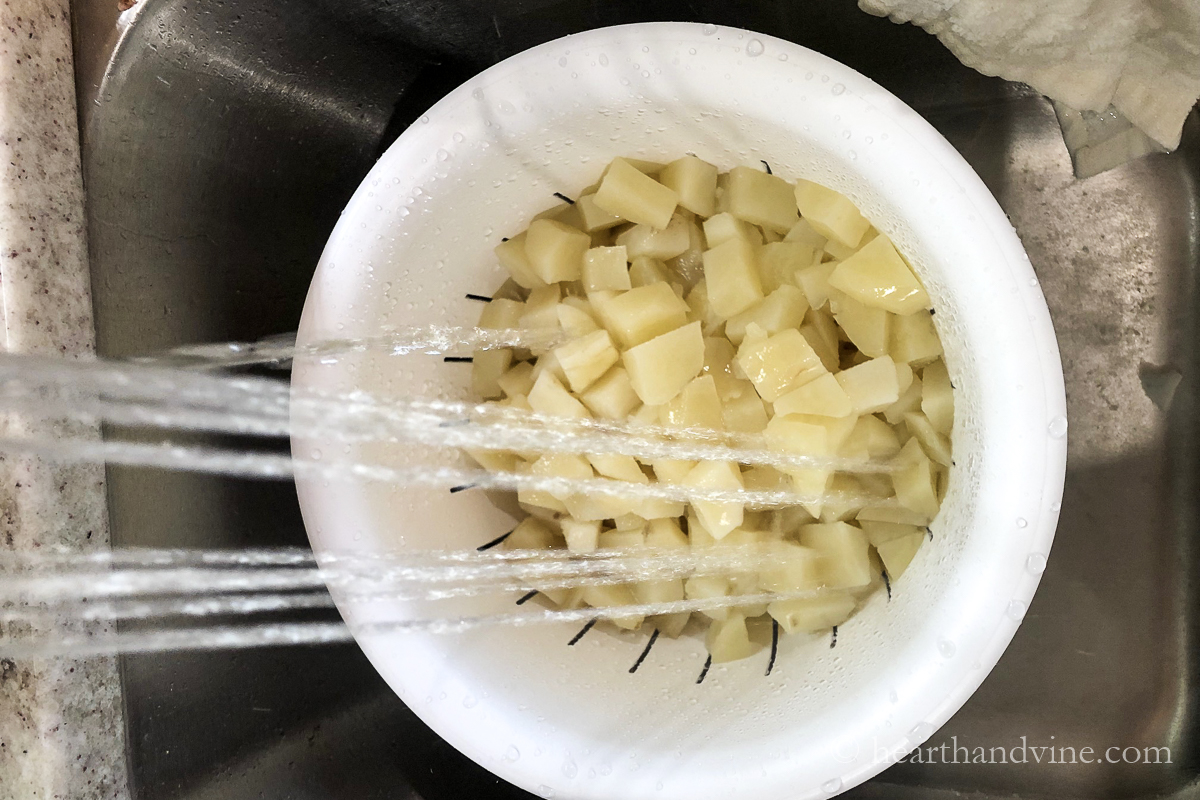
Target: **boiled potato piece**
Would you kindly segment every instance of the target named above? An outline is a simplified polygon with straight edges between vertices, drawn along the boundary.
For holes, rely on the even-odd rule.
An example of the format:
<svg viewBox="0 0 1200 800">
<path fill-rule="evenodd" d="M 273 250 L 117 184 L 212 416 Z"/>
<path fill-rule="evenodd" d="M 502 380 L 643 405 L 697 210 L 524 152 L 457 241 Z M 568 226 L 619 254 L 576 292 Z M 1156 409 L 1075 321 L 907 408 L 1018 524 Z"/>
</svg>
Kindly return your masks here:
<svg viewBox="0 0 1200 800">
<path fill-rule="evenodd" d="M 736 346 L 744 339 L 746 327 L 753 322 L 769 334 L 774 334 L 789 328 L 798 328 L 803 324 L 804 316 L 808 309 L 808 303 L 802 291 L 793 285 L 783 285 L 773 290 L 765 299 L 744 311 L 728 319 L 725 326 L 725 336 Z"/>
<path fill-rule="evenodd" d="M 846 293 L 864 304 L 902 315 L 912 314 L 930 308 L 930 297 L 887 237 L 879 235 L 851 256 L 840 262 L 829 276 L 829 285 Z"/>
<path fill-rule="evenodd" d="M 766 568 L 759 574 L 759 585 L 762 590 L 785 593 L 815 591 L 822 585 L 821 554 L 816 550 L 791 542 L 779 542 L 771 554 L 778 559 L 777 565 Z"/>
<path fill-rule="evenodd" d="M 895 361 L 913 364 L 922 364 L 942 355 L 943 349 L 932 320 L 931 313 L 925 309 L 907 315 L 893 317 L 891 336 L 890 353 Z"/>
<path fill-rule="evenodd" d="M 846 417 L 855 411 L 854 406 L 849 396 L 832 374 L 826 373 L 780 397 L 774 403 L 774 410 L 777 415 L 800 414 L 834 417 Z"/>
<path fill-rule="evenodd" d="M 501 264 L 509 273 L 514 282 L 527 289 L 531 289 L 546 285 L 545 281 L 537 274 L 527 256 L 525 247 L 526 233 L 522 233 L 502 242 L 494 248 L 494 253 Z"/>
<path fill-rule="evenodd" d="M 596 203 L 595 193 L 582 195 L 577 201 L 575 205 L 584 231 L 591 233 L 608 230 L 624 222 L 622 217 L 600 208 Z"/>
<path fill-rule="evenodd" d="M 626 291 L 632 288 L 628 268 L 628 255 L 625 247 L 621 246 L 590 248 L 584 253 L 582 267 L 582 281 L 585 289 L 589 294 L 598 291 Z"/>
<path fill-rule="evenodd" d="M 718 174 L 717 167 L 694 156 L 687 155 L 668 164 L 663 168 L 658 177 L 659 182 L 677 193 L 679 206 L 699 216 L 706 217 L 712 216 L 716 209 L 716 189 Z"/>
<path fill-rule="evenodd" d="M 799 271 L 809 268 L 813 262 L 813 250 L 804 244 L 780 241 L 766 244 L 758 252 L 758 261 L 760 277 L 764 292 L 770 294 L 782 286 L 797 286 L 796 276 Z"/>
<path fill-rule="evenodd" d="M 538 458 L 531 466 L 529 472 L 533 475 L 550 478 L 565 478 L 573 480 L 586 480 L 594 477 L 594 473 L 590 464 L 584 456 L 572 454 L 548 453 Z M 561 501 L 565 501 L 569 496 L 571 492 L 552 490 L 547 493 Z"/>
<path fill-rule="evenodd" d="M 520 322 L 521 327 L 525 329 L 557 329 L 559 324 L 557 308 L 561 300 L 561 290 L 558 284 L 554 284 L 533 289 L 525 302 Z"/>
<path fill-rule="evenodd" d="M 601 209 L 635 223 L 648 225 L 657 229 L 665 229 L 670 221 L 678 202 L 678 195 L 672 190 L 640 171 L 626 159 L 618 158 L 612 161 L 595 195 L 595 204 Z"/>
<path fill-rule="evenodd" d="M 551 416 L 585 418 L 590 416 L 582 403 L 572 396 L 552 373 L 545 371 L 537 379 L 528 396 L 529 405 L 534 411 Z"/>
<path fill-rule="evenodd" d="M 788 329 L 768 337 L 751 339 L 748 335 L 743 341 L 737 352 L 736 362 L 754 386 L 764 401 L 773 402 L 786 393 L 826 373 L 825 368 L 812 348 L 797 329 Z M 755 326 L 749 329 L 762 331 Z"/>
<path fill-rule="evenodd" d="M 829 298 L 831 312 L 836 322 L 846 334 L 850 341 L 865 355 L 871 357 L 888 356 L 890 351 L 890 331 L 893 315 L 883 309 L 866 305 L 834 289 Z"/>
<path fill-rule="evenodd" d="M 589 454 L 587 458 L 597 473 L 604 477 L 635 483 L 646 484 L 649 480 L 632 456 L 616 454 Z"/>
<path fill-rule="evenodd" d="M 753 247 L 745 241 L 735 237 L 703 253 L 704 278 L 707 286 L 709 305 L 718 316 L 726 319 L 744 311 L 764 298 Z"/>
<path fill-rule="evenodd" d="M 828 303 L 830 294 L 829 277 L 839 263 L 835 261 L 812 264 L 797 271 L 794 277 L 795 281 L 802 289 L 812 309 L 821 309 Z"/>
<path fill-rule="evenodd" d="M 920 411 L 923 392 L 923 385 L 920 379 L 914 376 L 909 387 L 896 402 L 883 411 L 884 417 L 889 424 L 896 425 L 903 423 L 905 414 Z"/>
<path fill-rule="evenodd" d="M 917 460 L 909 466 L 894 473 L 892 477 L 897 499 L 901 506 L 921 515 L 926 519 L 931 520 L 936 516 L 939 506 L 935 481 L 936 475 L 930 460 L 922 454 Z"/>
<path fill-rule="evenodd" d="M 925 415 L 921 413 L 908 413 L 904 415 L 904 420 L 908 430 L 932 459 L 943 466 L 950 466 L 951 462 L 950 444 L 948 439 L 936 430 Z"/>
<path fill-rule="evenodd" d="M 556 220 L 534 220 L 526 233 L 525 254 L 534 272 L 547 284 L 581 279 L 584 253 L 590 248 L 591 238 L 584 232 Z"/>
<path fill-rule="evenodd" d="M 534 384 L 533 367 L 529 362 L 522 362 L 514 366 L 498 379 L 497 382 L 503 392 L 510 397 L 516 395 L 527 396 Z"/>
<path fill-rule="evenodd" d="M 704 346 L 700 323 L 694 322 L 640 344 L 628 350 L 621 356 L 634 390 L 643 403 L 651 405 L 660 405 L 674 399 L 691 380 L 698 375 L 703 365 Z"/>
<path fill-rule="evenodd" d="M 753 245 L 762 245 L 762 238 L 757 229 L 728 213 L 724 212 L 708 218 L 703 224 L 703 231 L 708 249 L 713 249 L 733 239 L 737 239 Z"/>
<path fill-rule="evenodd" d="M 698 489 L 737 491 L 744 489 L 741 473 L 736 464 L 729 462 L 703 461 L 697 464 L 684 479 L 683 484 Z M 695 500 L 692 504 L 700 521 L 708 532 L 715 538 L 719 540 L 743 523 L 744 504 L 737 502 L 720 502 Z"/>
<path fill-rule="evenodd" d="M 476 351 L 473 358 L 472 369 L 472 390 L 479 396 L 490 399 L 500 398 L 504 393 L 499 382 L 512 363 L 513 351 L 507 348 L 501 349 Z"/>
<path fill-rule="evenodd" d="M 557 310 L 559 325 L 566 336 L 572 339 L 577 339 L 600 330 L 599 327 L 592 315 L 575 304 L 566 301 L 578 300 L 578 298 L 565 298 L 563 302 L 558 305 Z"/>
<path fill-rule="evenodd" d="M 788 232 L 784 238 L 784 242 L 793 242 L 805 245 L 815 251 L 821 251 L 825 246 L 827 239 L 817 231 L 807 219 L 800 219 Z"/>
<path fill-rule="evenodd" d="M 837 382 L 841 385 L 850 399 L 856 414 L 872 414 L 886 409 L 899 399 L 899 388 L 895 363 L 887 356 L 882 356 L 842 371 L 836 375 Z"/>
<path fill-rule="evenodd" d="M 638 256 L 633 259 L 629 269 L 629 274 L 632 286 L 637 288 L 666 283 L 668 279 L 668 272 L 665 264 L 658 259 L 645 256 Z"/>
<path fill-rule="evenodd" d="M 690 243 L 689 220 L 676 213 L 665 228 L 660 229 L 647 225 L 636 225 L 618 235 L 616 239 L 616 245 L 626 247 L 630 259 L 642 256 L 663 260 L 674 258 L 686 251 Z"/>
<path fill-rule="evenodd" d="M 855 608 L 856 602 L 854 597 L 846 593 L 831 593 L 811 598 L 798 598 L 773 602 L 768 605 L 768 613 L 787 633 L 804 632 L 815 632 L 828 629 L 841 624 L 846 621 Z"/>
<path fill-rule="evenodd" d="M 890 579 L 895 580 L 903 575 L 926 538 L 922 531 L 909 535 L 893 539 L 879 545 L 876 548 Z"/>
<path fill-rule="evenodd" d="M 599 521 L 580 521 L 567 518 L 561 522 L 562 531 L 568 551 L 580 553 L 588 553 L 597 550 L 601 525 Z"/>
<path fill-rule="evenodd" d="M 821 559 L 819 569 L 823 585 L 830 588 L 849 588 L 863 585 L 870 582 L 872 575 L 869 558 L 868 543 L 865 533 L 861 529 L 844 522 L 834 522 L 808 525 L 799 528 L 799 543 L 815 551 Z"/>
<path fill-rule="evenodd" d="M 952 387 L 946 366 L 942 360 L 938 360 L 926 366 L 922 372 L 922 388 L 921 409 L 935 430 L 942 434 L 949 434 L 953 426 L 954 414 Z"/>
<path fill-rule="evenodd" d="M 494 298 L 483 307 L 478 324 L 479 328 L 496 330 L 513 329 L 520 327 L 521 319 L 525 309 L 523 302 L 505 298 Z"/>
<path fill-rule="evenodd" d="M 641 402 L 634 391 L 627 372 L 622 366 L 614 366 L 579 396 L 585 408 L 600 418 L 616 420 L 626 418 Z"/>
<path fill-rule="evenodd" d="M 692 600 L 704 600 L 727 597 L 732 593 L 732 588 L 729 580 L 725 577 L 704 575 L 687 578 L 684 584 L 686 598 Z M 713 620 L 725 620 L 731 613 L 729 607 L 717 607 L 703 610 L 698 612 Z"/>
<path fill-rule="evenodd" d="M 803 219 L 807 221 L 818 234 L 828 239 L 832 239 L 847 247 L 856 248 L 870 225 L 849 199 L 830 189 L 810 181 L 801 179 L 796 182 L 794 194 L 796 204 Z"/>
<path fill-rule="evenodd" d="M 684 325 L 687 320 L 688 305 L 676 295 L 669 285 L 660 282 L 652 285 L 637 287 L 608 299 L 598 300 L 593 303 L 599 319 L 623 348 L 633 347 Z"/>
<path fill-rule="evenodd" d="M 602 608 L 627 606 L 636 604 L 637 600 L 629 586 L 623 585 L 601 585 L 597 586 L 588 586 L 583 589 L 583 601 L 588 605 L 595 608 Z M 611 622 L 621 628 L 629 630 L 635 630 L 641 626 L 644 618 L 640 616 L 622 616 L 611 618 Z"/>
<path fill-rule="evenodd" d="M 710 626 L 706 638 L 706 646 L 712 658 L 713 663 L 722 663 L 742 659 L 754 653 L 757 648 L 750 642 L 745 615 L 736 612 L 730 614 L 726 619 L 714 621 Z"/>
<path fill-rule="evenodd" d="M 677 397 L 660 408 L 660 421 L 665 425 L 684 428 L 719 430 L 724 429 L 722 405 L 714 378 L 710 375 L 701 375 L 687 384 Z"/>
<path fill-rule="evenodd" d="M 789 183 L 781 178 L 750 167 L 740 166 L 730 170 L 726 190 L 729 212 L 742 220 L 785 235 L 799 221 L 794 189 Z"/>
<path fill-rule="evenodd" d="M 554 353 L 566 376 L 571 390 L 577 393 L 584 391 L 616 364 L 620 357 L 608 332 L 604 330 L 597 330 L 558 347 Z"/>
<path fill-rule="evenodd" d="M 646 531 L 646 545 L 651 548 L 666 549 L 672 549 L 685 548 L 689 546 L 689 542 L 679 525 L 678 521 L 674 519 L 657 519 L 649 521 Z"/>
</svg>

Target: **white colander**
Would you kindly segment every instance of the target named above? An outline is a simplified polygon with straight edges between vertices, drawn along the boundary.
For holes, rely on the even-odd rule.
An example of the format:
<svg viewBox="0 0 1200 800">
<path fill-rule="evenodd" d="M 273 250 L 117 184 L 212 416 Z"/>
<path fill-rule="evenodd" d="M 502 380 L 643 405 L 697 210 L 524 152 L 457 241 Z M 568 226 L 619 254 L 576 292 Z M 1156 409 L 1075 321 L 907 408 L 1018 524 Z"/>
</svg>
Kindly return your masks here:
<svg viewBox="0 0 1200 800">
<path fill-rule="evenodd" d="M 645 634 L 614 635 L 597 628 L 568 648 L 579 625 L 487 629 L 459 635 L 380 635 L 359 640 L 367 656 L 400 697 L 437 733 L 496 775 L 543 796 L 590 798 L 801 798 L 829 796 L 870 777 L 932 734 L 975 691 L 1011 639 L 1037 586 L 1053 538 L 1065 470 L 1065 401 L 1060 361 L 1046 305 L 1021 244 L 988 190 L 955 150 L 923 119 L 871 80 L 815 52 L 765 35 L 714 26 L 666 23 L 598 29 L 534 48 L 494 66 L 447 96 L 396 141 L 360 186 L 329 240 L 306 302 L 299 341 L 377 335 L 389 326 L 474 325 L 481 307 L 466 294 L 489 295 L 505 279 L 491 248 L 553 202 L 552 192 L 577 193 L 617 154 L 667 161 L 689 151 L 724 168 L 767 160 L 777 175 L 815 179 L 847 194 L 910 258 L 932 295 L 956 393 L 955 470 L 934 534 L 888 598 L 880 592 L 840 630 L 835 648 L 827 636 L 784 636 L 772 674 L 765 675 L 767 654 L 714 668 L 697 684 L 706 653 L 698 639 L 660 640 L 635 674 L 628 671 L 645 646 Z M 512 519 L 480 491 L 449 492 L 302 480 L 297 489 L 316 552 L 475 547 L 512 528 Z M 298 363 L 292 379 L 300 386 L 449 398 L 469 398 L 469 367 L 437 358 L 365 356 L 332 364 Z M 453 463 L 383 443 L 345 451 L 339 443 L 294 441 L 296 450 L 406 464 Z M 429 608 L 382 602 L 339 606 L 350 622 L 427 614 Z M 490 597 L 438 607 L 442 614 L 512 610 L 513 597 Z"/>
</svg>

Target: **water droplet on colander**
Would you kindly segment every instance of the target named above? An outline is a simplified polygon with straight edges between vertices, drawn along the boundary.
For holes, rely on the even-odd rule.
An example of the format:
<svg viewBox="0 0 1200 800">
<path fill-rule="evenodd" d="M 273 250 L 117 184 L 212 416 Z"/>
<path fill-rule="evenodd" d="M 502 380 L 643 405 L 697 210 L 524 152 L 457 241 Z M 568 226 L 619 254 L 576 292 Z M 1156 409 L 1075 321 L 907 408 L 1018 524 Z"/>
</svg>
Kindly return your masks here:
<svg viewBox="0 0 1200 800">
<path fill-rule="evenodd" d="M 1049 422 L 1048 429 L 1049 434 L 1052 438 L 1059 439 L 1063 438 L 1066 434 L 1068 429 L 1068 422 L 1066 418 L 1062 416 L 1056 416 Z"/>
<path fill-rule="evenodd" d="M 717 30 L 717 26 L 712 24 L 705 24 L 702 29 L 702 33 L 707 36 L 715 34 Z"/>
<path fill-rule="evenodd" d="M 1008 617 L 1014 620 L 1021 620 L 1024 616 L 1026 612 L 1026 608 L 1025 604 L 1017 600 L 1013 600 L 1008 603 L 1006 610 L 1006 613 Z"/>
<path fill-rule="evenodd" d="M 1050 511 L 1057 513 L 1061 510 L 1061 502 L 1055 501 L 1050 506 Z"/>
<path fill-rule="evenodd" d="M 544 798 L 553 798 L 555 794 L 554 790 L 548 785 L 543 784 L 538 786 L 538 794 Z"/>
<path fill-rule="evenodd" d="M 1031 553 L 1026 560 L 1026 569 L 1031 573 L 1035 575 L 1039 575 L 1043 573 L 1047 563 L 1047 559 L 1043 554 L 1037 553 Z"/>
<path fill-rule="evenodd" d="M 834 794 L 841 791 L 842 787 L 842 779 L 837 778 L 824 782 L 821 786 L 822 791 L 830 794 Z"/>
<path fill-rule="evenodd" d="M 826 83 L 830 80 L 830 76 L 824 73 L 821 77 L 821 81 L 822 83 Z"/>
<path fill-rule="evenodd" d="M 655 787 L 657 791 L 662 791 L 664 787 L 664 785 L 662 781 L 658 781 Z"/>
<path fill-rule="evenodd" d="M 565 67 L 567 64 L 567 59 L 565 56 L 558 59 L 558 63 L 560 67 Z"/>
<path fill-rule="evenodd" d="M 609 57 L 605 54 L 601 54 L 598 59 L 601 66 L 607 66 L 609 63 Z"/>
<path fill-rule="evenodd" d="M 778 57 L 779 62 L 780 61 L 787 61 L 789 56 L 785 53 L 781 53 Z"/>
<path fill-rule="evenodd" d="M 463 702 L 463 707 L 469 709 L 474 707 L 478 704 L 478 700 L 472 695 L 469 694 L 464 697 Z"/>
<path fill-rule="evenodd" d="M 465 137 L 461 132 L 455 132 L 452 137 L 455 142 L 460 142 L 460 143 L 464 141 Z"/>
<path fill-rule="evenodd" d="M 503 113 L 510 114 L 515 112 L 515 107 L 511 103 L 507 101 L 503 101 L 499 106 L 499 110 Z"/>
<path fill-rule="evenodd" d="M 891 703 L 895 704 L 899 702 L 899 697 L 897 692 L 894 688 L 889 691 L 888 699 Z"/>
<path fill-rule="evenodd" d="M 853 161 L 857 159 L 857 153 L 853 150 L 849 150 L 847 153 L 848 158 Z"/>
<path fill-rule="evenodd" d="M 318 449 L 311 450 L 311 458 L 314 460 L 320 460 L 322 457 L 322 451 Z"/>
<path fill-rule="evenodd" d="M 430 119 L 428 115 L 423 115 L 420 119 L 420 123 L 426 124 L 428 123 Z"/>
<path fill-rule="evenodd" d="M 439 149 L 437 152 L 437 156 L 438 160 L 443 162 L 448 161 L 451 157 L 450 153 L 444 149 Z"/>
<path fill-rule="evenodd" d="M 950 659 L 956 654 L 956 645 L 951 641 L 943 639 L 938 641 L 937 646 L 939 653 L 943 658 Z"/>
<path fill-rule="evenodd" d="M 850 130 L 847 129 L 842 132 L 842 137 L 847 140 L 851 138 L 851 134 L 852 135 Z"/>
<path fill-rule="evenodd" d="M 1023 518 L 1017 518 L 1016 523 L 1017 528 L 1025 529 L 1028 525 L 1028 521 Z"/>
<path fill-rule="evenodd" d="M 520 759 L 520 750 L 515 746 L 510 745 L 507 749 L 504 757 L 506 761 L 514 762 Z"/>
<path fill-rule="evenodd" d="M 576 764 L 573 760 L 569 759 L 563 763 L 562 770 L 563 774 L 568 778 L 574 778 L 578 773 L 578 768 Z"/>
<path fill-rule="evenodd" d="M 630 82 L 628 78 L 621 78 L 620 81 L 621 85 L 628 86 L 630 85 Z"/>
<path fill-rule="evenodd" d="M 867 136 L 864 140 L 866 144 L 871 145 L 869 144 L 873 144 L 873 137 Z"/>
<path fill-rule="evenodd" d="M 753 57 L 759 56 L 764 52 L 765 48 L 764 44 L 759 40 L 753 39 L 746 45 L 746 52 L 748 56 Z"/>
<path fill-rule="evenodd" d="M 839 96 L 845 92 L 845 87 L 842 83 L 838 83 L 831 87 L 831 93 L 835 96 Z"/>
<path fill-rule="evenodd" d="M 909 732 L 909 738 L 915 744 L 920 744 L 925 742 L 932 734 L 934 730 L 933 726 L 926 722 L 921 722 L 914 726 Z"/>
<path fill-rule="evenodd" d="M 693 56 L 697 54 L 697 50 L 694 48 L 689 48 L 689 55 L 693 55 Z"/>
<path fill-rule="evenodd" d="M 605 763 L 600 765 L 599 771 L 602 776 L 606 776 L 612 773 L 612 769 L 611 764 Z"/>
</svg>

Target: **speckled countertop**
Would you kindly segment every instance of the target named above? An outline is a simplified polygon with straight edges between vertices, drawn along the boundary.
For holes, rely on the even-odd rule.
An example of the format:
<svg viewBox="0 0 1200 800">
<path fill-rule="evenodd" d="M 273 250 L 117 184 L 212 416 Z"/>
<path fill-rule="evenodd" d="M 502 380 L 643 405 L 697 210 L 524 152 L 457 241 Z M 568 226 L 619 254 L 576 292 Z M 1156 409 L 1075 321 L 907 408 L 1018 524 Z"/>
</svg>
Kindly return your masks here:
<svg viewBox="0 0 1200 800">
<path fill-rule="evenodd" d="M 93 353 L 94 335 L 85 233 L 68 0 L 0 0 L 0 345 L 5 351 L 80 357 Z M 111 658 L 0 661 L 0 797 L 6 800 L 127 798 L 124 733 L 117 663 Z M 89 466 L 56 466 L 25 458 L 0 457 L 0 550 L 43 552 L 52 548 L 93 549 L 109 546 L 103 469 Z M 6 436 L 29 433 L 35 425 L 28 420 L 3 418 L 0 423 Z M 75 428 L 73 435 L 92 435 L 96 432 Z M 6 633 L 20 633 L 11 622 Z"/>
</svg>

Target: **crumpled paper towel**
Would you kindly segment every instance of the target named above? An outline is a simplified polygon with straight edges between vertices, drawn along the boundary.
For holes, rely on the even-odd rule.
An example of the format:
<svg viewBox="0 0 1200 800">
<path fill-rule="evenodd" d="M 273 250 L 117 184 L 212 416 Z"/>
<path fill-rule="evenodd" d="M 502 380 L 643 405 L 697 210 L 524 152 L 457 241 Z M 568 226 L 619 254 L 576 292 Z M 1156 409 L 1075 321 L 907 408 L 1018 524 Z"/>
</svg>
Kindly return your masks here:
<svg viewBox="0 0 1200 800">
<path fill-rule="evenodd" d="M 1085 112 L 1118 113 L 1168 151 L 1178 146 L 1184 120 L 1200 95 L 1200 0 L 859 0 L 860 9 L 899 23 L 912 22 L 938 37 L 963 63 L 983 73 L 1025 83 L 1071 109 Z"/>
</svg>

